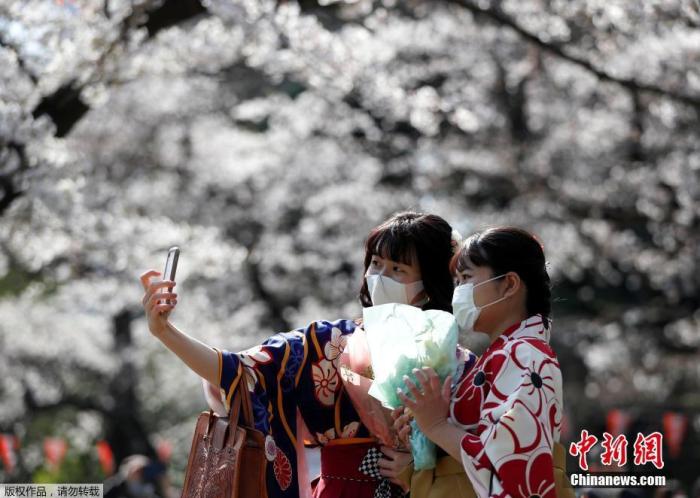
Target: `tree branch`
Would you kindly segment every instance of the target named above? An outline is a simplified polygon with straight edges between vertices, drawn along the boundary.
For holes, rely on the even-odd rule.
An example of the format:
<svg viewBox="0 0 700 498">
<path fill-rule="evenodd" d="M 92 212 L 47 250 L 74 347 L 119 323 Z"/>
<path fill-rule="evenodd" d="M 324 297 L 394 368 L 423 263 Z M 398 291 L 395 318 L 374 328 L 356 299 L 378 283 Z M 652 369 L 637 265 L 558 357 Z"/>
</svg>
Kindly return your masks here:
<svg viewBox="0 0 700 498">
<path fill-rule="evenodd" d="M 48 115 L 56 125 L 56 136 L 61 137 L 66 136 L 77 122 L 88 112 L 89 108 L 82 99 L 82 92 L 85 87 L 95 82 L 104 80 L 100 72 L 106 61 L 116 48 L 127 39 L 127 35 L 132 29 L 145 27 L 151 38 L 159 31 L 207 12 L 199 0 L 166 0 L 162 5 L 149 9 L 151 5 L 147 3 L 137 8 L 121 21 L 119 28 L 119 36 L 109 45 L 96 62 L 91 77 L 79 84 L 75 81 L 71 81 L 64 84 L 51 94 L 43 97 L 33 112 L 35 118 L 44 114 Z"/>
<path fill-rule="evenodd" d="M 245 271 L 252 290 L 257 297 L 265 304 L 269 312 L 268 319 L 272 328 L 276 331 L 288 331 L 292 328 L 285 318 L 283 312 L 284 306 L 277 297 L 270 292 L 264 285 L 259 264 L 253 255 L 255 249 L 254 246 L 249 249 L 248 255 L 245 261 Z"/>
<path fill-rule="evenodd" d="M 513 19 L 500 9 L 493 6 L 483 7 L 469 0 L 446 0 L 449 2 L 463 7 L 475 14 L 484 16 L 496 23 L 510 28 L 528 41 L 552 54 L 560 58 L 585 69 L 595 75 L 601 80 L 617 84 L 633 91 L 641 91 L 670 98 L 677 101 L 700 109 L 700 96 L 692 96 L 677 92 L 654 85 L 639 82 L 632 78 L 622 78 L 614 76 L 603 69 L 595 66 L 592 62 L 569 53 L 562 46 L 547 42 L 535 34 L 530 32 L 521 26 Z"/>
<path fill-rule="evenodd" d="M 20 55 L 16 47 L 7 41 L 0 35 L 0 46 L 13 52 L 16 56 L 18 65 L 22 70 L 30 79 L 34 84 L 37 84 L 38 80 L 37 76 L 31 71 L 27 67 L 25 62 Z"/>
<path fill-rule="evenodd" d="M 89 107 L 82 99 L 81 94 L 83 87 L 76 85 L 74 80 L 63 85 L 50 95 L 44 96 L 32 113 L 34 119 L 44 114 L 48 115 L 55 124 L 57 137 L 64 137 L 72 128 L 88 111 Z"/>
<path fill-rule="evenodd" d="M 179 23 L 197 16 L 206 12 L 206 9 L 199 0 L 168 0 L 159 7 L 149 12 L 147 21 L 143 24 L 149 33 L 149 37 L 153 37 L 159 31 Z"/>
<path fill-rule="evenodd" d="M 25 145 L 15 142 L 9 142 L 6 146 L 9 151 L 14 151 L 19 162 L 19 166 L 11 171 L 4 174 L 0 175 L 0 192 L 2 192 L 0 199 L 0 217 L 4 213 L 15 200 L 23 195 L 24 191 L 18 186 L 18 178 L 25 170 L 29 168 L 29 162 L 26 153 Z"/>
<path fill-rule="evenodd" d="M 28 412 L 34 414 L 41 412 L 47 412 L 68 407 L 88 411 L 96 411 L 104 415 L 108 415 L 109 411 L 105 407 L 98 403 L 91 397 L 87 396 L 85 397 L 72 394 L 63 394 L 58 401 L 46 404 L 41 404 L 36 401 L 35 396 L 29 387 L 25 384 L 24 402 Z"/>
</svg>

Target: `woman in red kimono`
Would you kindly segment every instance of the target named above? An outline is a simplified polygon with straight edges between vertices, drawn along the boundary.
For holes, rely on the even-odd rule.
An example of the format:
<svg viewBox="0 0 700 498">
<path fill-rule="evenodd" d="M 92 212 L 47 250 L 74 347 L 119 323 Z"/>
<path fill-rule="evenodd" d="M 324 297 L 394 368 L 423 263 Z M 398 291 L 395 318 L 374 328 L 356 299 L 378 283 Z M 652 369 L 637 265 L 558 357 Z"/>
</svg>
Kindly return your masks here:
<svg viewBox="0 0 700 498">
<path fill-rule="evenodd" d="M 297 456 L 302 454 L 303 434 L 308 433 L 321 448 L 321 477 L 313 492 L 316 497 L 388 498 L 403 492 L 384 478 L 398 475 L 396 469 L 410 461 L 410 455 L 399 453 L 390 448 L 380 448 L 361 420 L 346 392 L 339 370 L 339 359 L 348 337 L 359 325 L 354 320 L 317 321 L 297 330 L 274 335 L 260 345 L 246 351 L 235 353 L 207 346 L 175 328 L 167 319 L 176 302 L 176 293 L 157 294 L 161 288 L 172 286 L 172 282 L 149 282 L 160 272 L 150 270 L 140 277 L 146 293 L 143 302 L 149 322 L 150 331 L 202 378 L 219 388 L 228 411 L 233 393 L 245 369 L 254 409 L 256 428 L 266 434 L 267 478 L 267 497 L 272 498 L 295 498 L 305 495 L 309 481 L 300 475 Z M 360 300 L 363 306 L 396 302 L 419 306 L 423 309 L 451 310 L 453 283 L 449 266 L 452 255 L 452 230 L 449 224 L 438 216 L 408 212 L 396 215 L 371 231 L 367 240 Z M 159 304 L 165 298 L 172 299 L 172 304 Z"/>
<path fill-rule="evenodd" d="M 556 498 L 555 482 L 563 479 L 553 467 L 553 445 L 559 441 L 563 410 L 562 379 L 556 355 L 549 345 L 550 329 L 550 281 L 541 244 L 530 234 L 518 228 L 505 227 L 488 230 L 468 238 L 453 259 L 452 266 L 459 284 L 454 290 L 453 312 L 461 330 L 466 333 L 477 331 L 489 335 L 491 342 L 482 357 L 453 384 L 450 377 L 441 384 L 432 368 L 415 372 L 420 385 L 405 381 L 409 394 L 401 392 L 400 396 L 423 432 L 463 465 L 478 497 L 538 497 Z M 397 425 L 404 424 L 403 437 L 408 432 L 407 415 L 402 415 Z"/>
</svg>

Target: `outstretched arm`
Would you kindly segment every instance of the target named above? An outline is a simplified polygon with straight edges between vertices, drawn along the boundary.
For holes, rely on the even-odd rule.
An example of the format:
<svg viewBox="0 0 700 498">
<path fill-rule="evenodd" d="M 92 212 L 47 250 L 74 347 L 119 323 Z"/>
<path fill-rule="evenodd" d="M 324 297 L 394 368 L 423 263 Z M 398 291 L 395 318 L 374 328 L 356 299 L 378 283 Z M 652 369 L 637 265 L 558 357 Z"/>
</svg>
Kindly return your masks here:
<svg viewBox="0 0 700 498">
<path fill-rule="evenodd" d="M 201 377 L 214 385 L 219 385 L 219 360 L 217 352 L 211 347 L 181 331 L 168 321 L 169 315 L 177 304 L 177 293 L 167 292 L 167 287 L 175 287 L 176 283 L 171 281 L 161 281 L 151 282 L 151 278 L 160 275 L 160 271 L 150 270 L 141 275 L 140 279 L 145 292 L 142 302 L 146 315 L 150 332 L 183 361 L 187 366 Z M 164 299 L 169 299 L 170 303 L 166 304 Z M 166 293 L 160 290 L 166 289 Z"/>
</svg>

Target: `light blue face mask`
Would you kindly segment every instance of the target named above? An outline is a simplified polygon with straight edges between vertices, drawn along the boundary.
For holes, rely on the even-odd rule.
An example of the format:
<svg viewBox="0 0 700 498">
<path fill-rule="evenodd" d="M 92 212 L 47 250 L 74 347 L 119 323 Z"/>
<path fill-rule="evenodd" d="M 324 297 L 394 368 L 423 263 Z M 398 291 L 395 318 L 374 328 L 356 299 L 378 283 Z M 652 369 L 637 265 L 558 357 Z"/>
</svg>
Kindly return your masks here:
<svg viewBox="0 0 700 498">
<path fill-rule="evenodd" d="M 506 296 L 478 308 L 474 301 L 474 289 L 480 285 L 484 284 L 497 279 L 505 277 L 504 274 L 476 284 L 467 283 L 457 286 L 454 290 L 452 302 L 453 312 L 457 323 L 461 331 L 469 333 L 474 331 L 474 326 L 480 314 L 481 310 L 489 306 L 506 299 Z"/>
</svg>

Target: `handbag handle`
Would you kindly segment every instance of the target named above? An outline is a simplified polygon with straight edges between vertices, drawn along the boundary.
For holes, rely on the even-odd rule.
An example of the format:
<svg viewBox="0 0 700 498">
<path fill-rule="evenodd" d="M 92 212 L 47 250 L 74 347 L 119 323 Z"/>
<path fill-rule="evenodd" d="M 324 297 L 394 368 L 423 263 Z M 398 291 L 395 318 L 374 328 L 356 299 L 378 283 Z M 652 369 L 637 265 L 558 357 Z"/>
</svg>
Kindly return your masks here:
<svg viewBox="0 0 700 498">
<path fill-rule="evenodd" d="M 210 408 L 208 416 L 207 426 L 205 434 L 208 438 L 210 435 L 212 426 L 215 419 L 213 409 Z"/>
<path fill-rule="evenodd" d="M 238 386 L 236 386 L 236 390 L 234 394 L 234 398 L 232 403 L 228 418 L 228 423 L 226 431 L 226 436 L 230 433 L 235 434 L 239 419 L 240 415 L 241 404 L 240 381 Z"/>
<path fill-rule="evenodd" d="M 249 375 L 243 367 L 242 373 L 235 390 L 229 414 L 228 421 L 227 433 L 234 433 L 239 423 L 242 407 L 243 413 L 243 423 L 250 428 L 254 427 L 254 419 L 252 409 L 252 404 L 247 386 L 247 379 Z"/>
<path fill-rule="evenodd" d="M 235 435 L 239 424 L 241 413 L 241 409 L 243 409 L 243 422 L 247 427 L 254 428 L 254 421 L 250 396 L 247 386 L 247 379 L 248 375 L 244 367 L 241 376 L 235 388 L 226 426 L 222 438 L 213 443 L 223 445 L 231 435 Z M 209 436 L 215 417 L 212 409 L 209 410 L 209 419 L 207 427 L 207 435 Z"/>
<path fill-rule="evenodd" d="M 248 428 L 255 428 L 255 423 L 250 392 L 247 387 L 247 380 L 250 375 L 244 367 L 239 389 L 241 390 L 243 422 Z"/>
</svg>

